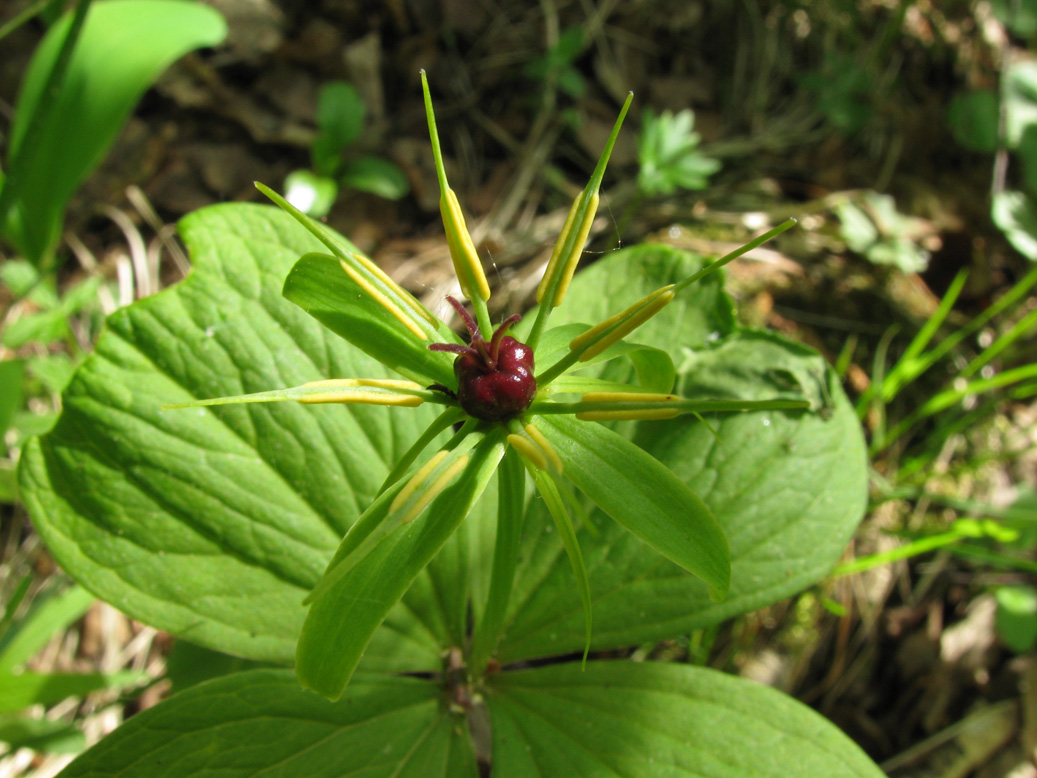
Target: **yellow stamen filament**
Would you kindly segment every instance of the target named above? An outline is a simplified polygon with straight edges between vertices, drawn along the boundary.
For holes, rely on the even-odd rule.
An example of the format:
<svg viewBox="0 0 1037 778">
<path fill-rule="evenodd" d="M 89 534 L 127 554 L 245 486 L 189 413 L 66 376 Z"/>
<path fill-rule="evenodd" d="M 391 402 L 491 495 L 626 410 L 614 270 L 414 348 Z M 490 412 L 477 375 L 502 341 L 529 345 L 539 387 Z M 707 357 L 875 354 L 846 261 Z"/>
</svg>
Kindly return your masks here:
<svg viewBox="0 0 1037 778">
<path fill-rule="evenodd" d="M 579 420 L 594 421 L 641 420 L 661 420 L 674 418 L 682 414 L 679 408 L 671 407 L 667 408 L 611 409 L 591 410 L 579 412 L 575 415 Z M 670 403 L 680 401 L 681 397 L 671 394 L 661 394 L 628 392 L 595 392 L 583 394 L 581 401 L 589 403 Z"/>
<path fill-rule="evenodd" d="M 652 293 L 620 313 L 613 316 L 573 339 L 570 343 L 570 351 L 581 351 L 578 359 L 582 362 L 593 358 L 623 338 L 657 313 L 675 298 L 674 285 L 671 284 Z"/>
<path fill-rule="evenodd" d="M 546 269 L 537 290 L 536 300 L 539 304 L 543 302 L 543 298 L 546 293 L 551 280 L 554 276 L 558 266 L 562 250 L 573 225 L 582 197 L 582 195 L 574 200 L 567 215 L 565 222 L 554 248 Z"/>
<path fill-rule="evenodd" d="M 394 513 L 405 503 L 410 499 L 421 484 L 442 461 L 447 455 L 448 451 L 439 451 L 424 464 L 414 475 L 397 495 L 394 499 L 390 506 L 390 513 Z"/>
<path fill-rule="evenodd" d="M 486 302 L 490 297 L 490 288 L 474 245 L 470 235 L 458 200 L 453 190 L 448 188 L 443 191 L 440 201 L 440 208 L 448 244 L 456 275 L 464 295 L 470 300 L 478 298 Z"/>
<path fill-rule="evenodd" d="M 512 433 L 508 435 L 506 439 L 509 444 L 517 450 L 520 454 L 534 465 L 538 469 L 542 470 L 548 468 L 548 462 L 544 454 L 535 444 L 525 437 L 521 435 Z"/>
<path fill-rule="evenodd" d="M 345 261 L 340 260 L 341 265 L 346 273 L 361 289 L 385 309 L 411 332 L 421 340 L 428 340 L 427 336 L 416 322 L 402 310 L 392 301 Z"/>
<path fill-rule="evenodd" d="M 551 444 L 539 429 L 532 424 L 527 424 L 524 428 L 525 432 L 544 453 L 549 460 L 554 470 L 561 475 L 564 469 L 562 461 Z"/>
<path fill-rule="evenodd" d="M 402 301 L 417 314 L 434 326 L 438 326 L 438 322 L 433 315 L 424 308 L 410 293 L 403 289 L 369 258 L 360 254 L 351 254 L 351 256 L 361 264 L 374 276 L 397 294 Z"/>
<path fill-rule="evenodd" d="M 580 397 L 583 402 L 609 403 L 626 402 L 672 402 L 682 400 L 680 396 L 668 393 L 617 392 L 587 392 Z"/>
<path fill-rule="evenodd" d="M 553 304 L 555 308 L 561 305 L 574 275 L 595 218 L 600 198 L 596 191 L 591 197 L 585 217 L 575 241 L 572 246 L 572 251 L 563 272 L 562 278 L 557 289 Z"/>
<path fill-rule="evenodd" d="M 576 414 L 577 419 L 585 421 L 609 421 L 632 420 L 663 420 L 675 418 L 681 414 L 680 410 L 675 408 L 663 409 L 619 410 L 584 411 Z"/>
<path fill-rule="evenodd" d="M 421 396 L 374 391 L 364 392 L 355 388 L 421 390 L 421 385 L 411 381 L 395 379 L 328 379 L 304 384 L 299 388 L 311 388 L 342 389 L 341 392 L 328 391 L 314 396 L 296 398 L 298 402 L 306 404 L 341 403 L 373 404 L 391 406 L 415 407 L 425 402 Z"/>
<path fill-rule="evenodd" d="M 399 519 L 400 524 L 406 524 L 415 519 L 453 480 L 466 466 L 469 460 L 468 455 L 462 455 L 445 469 L 420 495 Z M 441 451 L 420 469 L 393 501 L 390 507 L 390 513 L 394 513 L 412 499 L 417 491 L 446 456 L 447 452 Z"/>
</svg>

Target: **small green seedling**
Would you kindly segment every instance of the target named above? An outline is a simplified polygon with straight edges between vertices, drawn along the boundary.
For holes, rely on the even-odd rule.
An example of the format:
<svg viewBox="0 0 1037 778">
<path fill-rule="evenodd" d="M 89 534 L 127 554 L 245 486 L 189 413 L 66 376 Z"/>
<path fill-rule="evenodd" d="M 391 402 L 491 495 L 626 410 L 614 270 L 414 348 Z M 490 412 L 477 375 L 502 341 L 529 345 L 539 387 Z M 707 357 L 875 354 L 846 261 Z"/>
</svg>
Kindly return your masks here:
<svg viewBox="0 0 1037 778">
<path fill-rule="evenodd" d="M 291 172 L 285 180 L 285 199 L 314 219 L 326 216 L 343 188 L 350 188 L 395 200 L 407 195 L 409 187 L 405 174 L 393 163 L 381 157 L 370 155 L 349 156 L 347 151 L 362 135 L 366 114 L 366 108 L 357 89 L 346 82 L 331 82 L 320 90 L 317 115 L 318 135 L 310 147 L 312 170 L 301 169 Z"/>
<path fill-rule="evenodd" d="M 637 182 L 640 193 L 648 197 L 671 195 L 679 189 L 702 190 L 709 186 L 709 177 L 720 170 L 722 164 L 717 160 L 703 155 L 698 148 L 701 138 L 694 130 L 694 113 L 688 108 L 675 114 L 667 110 L 657 115 L 649 109 L 644 112 L 638 144 L 639 169 Z"/>
<path fill-rule="evenodd" d="M 850 250 L 862 255 L 875 264 L 893 266 L 906 273 L 922 273 L 928 265 L 929 253 L 920 247 L 915 239 L 918 233 L 918 220 L 907 217 L 897 212 L 895 202 L 892 196 L 869 191 L 865 193 L 861 205 L 848 201 L 838 204 L 834 210 L 840 221 L 840 234 Z"/>
</svg>

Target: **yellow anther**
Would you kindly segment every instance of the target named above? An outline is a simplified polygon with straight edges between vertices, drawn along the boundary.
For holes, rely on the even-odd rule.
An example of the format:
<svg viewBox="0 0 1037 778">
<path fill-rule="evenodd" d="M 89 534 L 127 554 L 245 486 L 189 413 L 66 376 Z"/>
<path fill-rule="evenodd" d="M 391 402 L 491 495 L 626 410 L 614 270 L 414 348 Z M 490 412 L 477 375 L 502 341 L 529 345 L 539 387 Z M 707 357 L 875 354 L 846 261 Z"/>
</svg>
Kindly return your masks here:
<svg viewBox="0 0 1037 778">
<path fill-rule="evenodd" d="M 446 234 L 448 246 L 457 278 L 463 293 L 469 300 L 480 299 L 484 301 L 489 299 L 491 292 L 475 247 L 468 230 L 458 199 L 452 189 L 447 188 L 441 193 L 440 208 Z"/>
<path fill-rule="evenodd" d="M 553 468 L 557 473 L 562 474 L 564 467 L 562 461 L 551 444 L 539 429 L 532 424 L 527 424 L 524 428 L 525 432 L 544 453 L 549 460 Z"/>
<path fill-rule="evenodd" d="M 340 259 L 340 264 L 348 276 L 369 296 L 384 308 L 395 318 L 417 337 L 422 340 L 428 340 L 428 337 L 418 324 L 393 301 L 388 298 L 384 293 L 377 289 L 362 275 L 345 261 Z"/>
<path fill-rule="evenodd" d="M 586 361 L 598 355 L 630 333 L 657 313 L 675 298 L 674 285 L 671 284 L 652 293 L 623 311 L 598 324 L 570 341 L 570 351 L 580 351 L 579 361 Z"/>
<path fill-rule="evenodd" d="M 330 390 L 310 397 L 306 396 L 296 398 L 298 402 L 306 404 L 337 403 L 378 404 L 376 405 L 416 407 L 425 401 L 420 396 L 376 391 L 380 389 L 421 391 L 421 385 L 411 381 L 396 379 L 328 379 L 304 384 L 299 388 L 323 388 Z M 357 391 L 357 388 L 369 388 L 375 391 Z M 332 391 L 340 388 L 340 392 Z"/>
<path fill-rule="evenodd" d="M 520 454 L 534 465 L 538 469 L 542 470 L 547 468 L 548 462 L 543 452 L 532 442 L 522 435 L 513 433 L 508 435 L 506 439 L 508 443 L 517 450 Z"/>
<path fill-rule="evenodd" d="M 448 451 L 439 451 L 424 464 L 414 475 L 397 495 L 394 499 L 390 506 L 390 513 L 394 513 L 411 498 L 419 487 L 429 475 L 443 460 L 448 455 Z"/>
<path fill-rule="evenodd" d="M 595 218 L 600 198 L 597 191 L 590 198 L 588 208 L 574 243 L 566 264 L 562 272 L 563 274 L 554 298 L 553 306 L 558 307 L 562 302 L 571 282 L 582 254 Z"/>
<path fill-rule="evenodd" d="M 664 408 L 662 409 L 620 410 L 607 410 L 578 412 L 575 418 L 586 421 L 609 421 L 632 420 L 663 420 L 675 418 L 682 412 L 676 408 Z"/>
<path fill-rule="evenodd" d="M 469 460 L 468 455 L 462 455 L 447 467 L 432 483 L 427 486 L 399 519 L 400 524 L 406 524 L 413 520 L 428 506 L 431 501 L 443 491 L 466 466 Z M 415 494 L 434 470 L 436 466 L 440 464 L 448 452 L 443 451 L 436 455 L 424 466 L 419 471 L 396 497 L 390 507 L 390 513 L 394 512 L 405 505 Z M 406 499 L 400 500 L 406 493 Z M 430 463 L 433 467 L 429 468 Z"/>
<path fill-rule="evenodd" d="M 567 237 L 570 233 L 582 198 L 582 194 L 573 201 L 564 224 L 537 290 L 536 299 L 538 304 L 542 303 L 551 281 L 557 271 L 562 251 Z"/>
<path fill-rule="evenodd" d="M 681 414 L 680 408 L 670 407 L 669 408 L 603 409 L 583 411 L 576 414 L 577 419 L 591 421 L 646 420 L 659 420 L 675 418 Z M 669 394 L 626 392 L 594 392 L 584 394 L 581 398 L 582 402 L 607 404 L 618 403 L 672 403 L 682 400 L 680 396 Z"/>
<path fill-rule="evenodd" d="M 397 294 L 399 298 L 412 310 L 434 326 L 438 326 L 439 323 L 434 316 L 421 305 L 411 294 L 402 288 L 371 260 L 362 254 L 351 254 L 351 256 L 361 264 L 374 276 Z"/>
<path fill-rule="evenodd" d="M 680 396 L 668 393 L 617 392 L 587 392 L 580 397 L 583 402 L 609 403 L 628 402 L 672 402 L 682 400 Z"/>
</svg>

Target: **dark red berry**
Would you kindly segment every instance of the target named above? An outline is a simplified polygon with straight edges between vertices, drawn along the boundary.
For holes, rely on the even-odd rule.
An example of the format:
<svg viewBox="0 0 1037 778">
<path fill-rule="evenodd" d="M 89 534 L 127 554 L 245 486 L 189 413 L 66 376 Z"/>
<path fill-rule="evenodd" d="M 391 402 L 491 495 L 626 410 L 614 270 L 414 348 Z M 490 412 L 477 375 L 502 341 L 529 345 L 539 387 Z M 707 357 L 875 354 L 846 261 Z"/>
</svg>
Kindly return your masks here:
<svg viewBox="0 0 1037 778">
<path fill-rule="evenodd" d="M 431 350 L 458 353 L 453 369 L 458 382 L 457 397 L 460 405 L 470 416 L 489 421 L 498 421 L 519 414 L 529 407 L 536 394 L 533 352 L 528 346 L 505 334 L 508 328 L 521 318 L 517 315 L 510 316 L 496 329 L 488 342 L 482 338 L 478 325 L 458 301 L 451 297 L 446 298 L 462 318 L 470 335 L 470 345 L 436 343 L 429 346 Z"/>
</svg>

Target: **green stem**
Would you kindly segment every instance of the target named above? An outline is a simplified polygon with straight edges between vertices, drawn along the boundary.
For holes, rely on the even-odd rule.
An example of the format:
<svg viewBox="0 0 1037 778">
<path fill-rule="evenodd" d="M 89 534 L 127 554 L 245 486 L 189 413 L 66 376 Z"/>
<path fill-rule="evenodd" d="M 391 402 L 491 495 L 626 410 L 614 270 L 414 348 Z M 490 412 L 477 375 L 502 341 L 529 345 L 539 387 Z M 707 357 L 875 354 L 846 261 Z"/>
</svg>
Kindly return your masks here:
<svg viewBox="0 0 1037 778">
<path fill-rule="evenodd" d="M 781 224 L 726 255 L 710 263 L 691 276 L 675 284 L 674 292 L 679 292 L 699 280 L 752 250 L 769 241 L 791 228 L 797 223 L 797 219 L 789 218 Z"/>
<path fill-rule="evenodd" d="M 780 399 L 752 401 L 746 400 L 707 400 L 678 398 L 668 402 L 627 400 L 621 401 L 593 402 L 578 401 L 574 402 L 534 402 L 528 411 L 541 415 L 560 414 L 570 414 L 605 411 L 628 412 L 666 410 L 672 409 L 681 413 L 697 413 L 775 410 L 808 410 L 811 404 L 805 400 Z"/>
<path fill-rule="evenodd" d="M 968 536 L 958 530 L 919 539 L 885 552 L 871 555 L 838 565 L 831 573 L 831 578 L 837 578 L 865 571 L 901 560 L 906 559 L 940 548 L 960 542 Z"/>
<path fill-rule="evenodd" d="M 46 6 L 50 4 L 51 0 L 36 0 L 38 1 L 26 8 L 0 27 L 0 40 L 1 40 L 35 16 L 42 12 Z"/>
<path fill-rule="evenodd" d="M 512 589 L 518 557 L 517 550 L 520 542 L 524 513 L 525 489 L 525 475 L 521 457 L 509 447 L 498 469 L 498 512 L 495 545 L 487 601 L 481 617 L 475 623 L 468 666 L 469 677 L 474 680 L 482 676 L 500 638 Z"/>
</svg>

